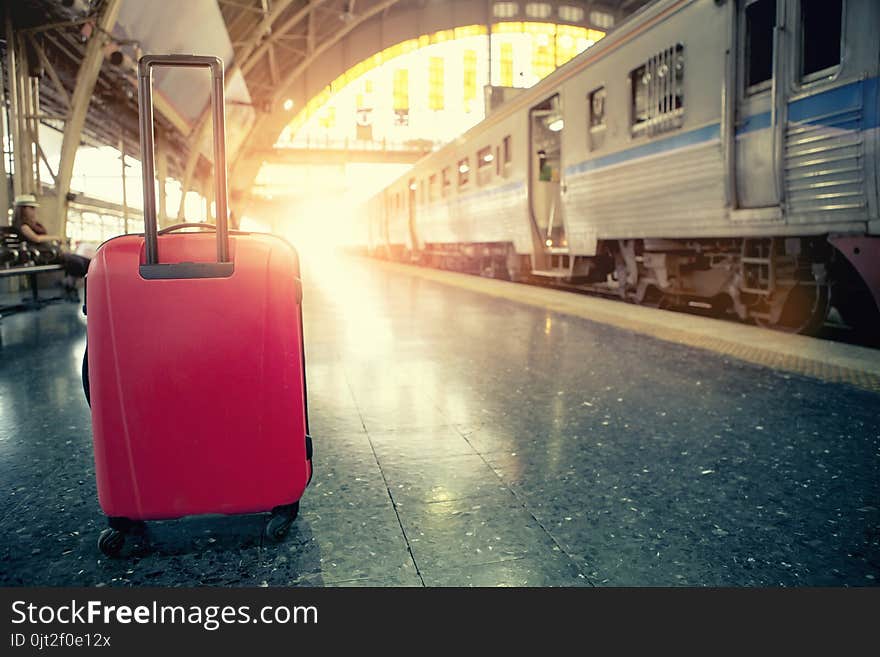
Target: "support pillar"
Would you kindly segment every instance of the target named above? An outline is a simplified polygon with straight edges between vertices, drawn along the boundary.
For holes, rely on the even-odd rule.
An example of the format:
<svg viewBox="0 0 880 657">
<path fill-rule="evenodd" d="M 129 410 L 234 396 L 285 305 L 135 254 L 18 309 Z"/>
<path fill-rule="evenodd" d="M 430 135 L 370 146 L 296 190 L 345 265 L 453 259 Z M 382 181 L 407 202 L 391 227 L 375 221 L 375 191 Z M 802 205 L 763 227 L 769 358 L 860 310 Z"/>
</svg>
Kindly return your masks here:
<svg viewBox="0 0 880 657">
<path fill-rule="evenodd" d="M 213 214 L 211 208 L 211 204 L 214 199 L 214 191 L 211 176 L 201 178 L 200 183 L 200 188 L 199 192 L 204 198 L 206 223 L 215 223 Z"/>
<path fill-rule="evenodd" d="M 58 172 L 56 179 L 57 209 L 57 222 L 62 236 L 66 233 L 66 219 L 68 207 L 67 195 L 69 191 L 76 153 L 79 147 L 88 108 L 104 58 L 104 47 L 117 20 L 122 0 L 106 0 L 103 4 L 103 10 L 87 46 L 84 57 L 79 69 L 70 107 L 65 126 Z"/>
<path fill-rule="evenodd" d="M 0 66 L 0 114 L 0 152 L 0 225 L 6 226 L 8 211 L 10 207 L 9 188 L 9 181 L 6 168 L 6 159 L 5 150 L 2 146 L 6 140 L 5 110 L 6 106 L 5 88 L 3 76 L 2 66 Z"/>
<path fill-rule="evenodd" d="M 31 76 L 29 68 L 24 79 L 28 101 L 28 115 L 26 122 L 28 137 L 28 151 L 31 158 L 30 165 L 34 180 L 34 189 L 36 194 L 42 194 L 42 185 L 39 159 L 41 151 L 39 140 L 39 122 L 38 117 L 40 113 L 39 86 L 39 79 Z M 24 53 L 24 45 L 22 40 L 22 50 Z"/>
<path fill-rule="evenodd" d="M 127 199 L 126 170 L 126 153 L 123 129 L 120 126 L 120 133 L 119 146 L 121 166 L 122 198 L 124 235 L 129 233 L 129 211 Z"/>
<path fill-rule="evenodd" d="M 9 130 L 13 143 L 13 161 L 16 170 L 13 179 L 13 192 L 16 196 L 23 193 L 21 178 L 22 144 L 19 131 L 20 115 L 18 87 L 17 55 L 15 45 L 16 41 L 12 25 L 11 10 L 7 4 L 5 14 L 5 20 L 7 51 L 7 63 L 10 110 L 9 114 L 10 120 Z"/>
<path fill-rule="evenodd" d="M 183 179 L 181 182 L 184 192 L 193 186 L 193 180 L 195 171 L 200 155 L 199 146 L 208 129 L 212 126 L 210 119 L 210 105 L 208 109 L 203 112 L 192 132 L 189 138 L 189 143 L 190 149 L 185 167 Z M 184 197 L 181 197 L 181 201 L 178 208 L 177 217 L 178 221 L 182 221 L 184 216 Z"/>
<path fill-rule="evenodd" d="M 156 176 L 158 181 L 157 208 L 157 222 L 160 227 L 164 228 L 169 224 L 167 212 L 167 206 L 166 183 L 168 176 L 168 167 L 167 146 L 164 139 L 158 138 L 156 141 Z"/>
<path fill-rule="evenodd" d="M 17 176 L 21 181 L 22 193 L 40 195 L 34 173 L 33 140 L 31 133 L 31 117 L 34 113 L 27 59 L 21 38 L 16 37 L 11 47 L 16 51 L 16 77 L 14 81 L 18 99 L 17 134 L 20 144 L 19 155 L 21 159 L 15 162 Z"/>
<path fill-rule="evenodd" d="M 183 179 L 181 182 L 184 193 L 180 201 L 177 212 L 177 217 L 178 221 L 183 221 L 185 213 L 185 192 L 193 186 L 193 177 L 196 165 L 198 161 L 198 154 L 196 146 L 192 146 L 185 168 Z"/>
</svg>

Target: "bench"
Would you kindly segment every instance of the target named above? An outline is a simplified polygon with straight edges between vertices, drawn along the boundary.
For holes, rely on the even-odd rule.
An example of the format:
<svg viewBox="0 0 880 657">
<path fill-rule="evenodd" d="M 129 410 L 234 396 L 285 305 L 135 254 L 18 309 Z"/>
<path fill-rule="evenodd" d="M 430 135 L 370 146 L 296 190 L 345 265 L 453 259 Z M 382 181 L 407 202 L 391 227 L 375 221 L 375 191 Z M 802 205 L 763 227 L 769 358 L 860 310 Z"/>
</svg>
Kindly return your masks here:
<svg viewBox="0 0 880 657">
<path fill-rule="evenodd" d="M 37 281 L 37 275 L 45 272 L 62 271 L 64 267 L 59 264 L 39 265 L 22 266 L 0 269 L 0 278 L 19 276 L 28 276 L 31 292 L 30 298 L 22 299 L 22 303 L 0 306 L 0 317 L 16 312 L 27 310 L 38 309 L 48 303 L 65 300 L 66 296 L 57 296 L 40 299 Z"/>
<path fill-rule="evenodd" d="M 40 253 L 32 246 L 27 244 L 14 229 L 7 227 L 0 227 L 0 278 L 23 276 L 27 277 L 29 281 L 31 292 L 30 298 L 22 299 L 21 303 L 10 305 L 0 306 L 0 317 L 5 315 L 24 310 L 37 309 L 50 302 L 63 300 L 64 296 L 40 298 L 37 278 L 38 274 L 63 270 L 63 266 L 57 263 L 47 264 L 39 264 Z"/>
</svg>

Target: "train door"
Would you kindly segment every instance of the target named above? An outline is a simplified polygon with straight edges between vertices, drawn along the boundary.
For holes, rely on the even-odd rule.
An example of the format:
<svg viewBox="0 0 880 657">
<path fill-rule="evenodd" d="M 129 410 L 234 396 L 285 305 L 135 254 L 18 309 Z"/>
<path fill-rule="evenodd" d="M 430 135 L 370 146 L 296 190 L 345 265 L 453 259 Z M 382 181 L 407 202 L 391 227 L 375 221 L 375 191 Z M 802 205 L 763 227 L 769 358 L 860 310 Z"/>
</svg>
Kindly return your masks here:
<svg viewBox="0 0 880 657">
<path fill-rule="evenodd" d="M 781 111 L 786 105 L 780 93 L 785 87 L 781 78 L 780 38 L 783 31 L 778 29 L 786 0 L 737 0 L 738 65 L 735 140 L 735 173 L 737 206 L 741 208 L 762 208 L 780 205 L 782 195 L 781 184 L 782 148 Z"/>
<path fill-rule="evenodd" d="M 545 256 L 568 252 L 562 213 L 561 185 L 560 185 L 562 146 L 564 125 L 561 111 L 560 96 L 556 94 L 530 110 L 529 117 L 530 146 L 529 191 L 530 207 L 533 224 L 540 240 Z M 553 261 L 552 257 L 544 257 L 544 262 Z"/>
<path fill-rule="evenodd" d="M 794 96 L 788 107 L 785 149 L 785 198 L 787 210 L 793 214 L 805 212 L 821 212 L 825 221 L 850 221 L 864 217 L 867 203 L 866 186 L 865 138 L 866 118 L 870 116 L 871 95 L 865 73 L 876 68 L 876 54 L 866 56 L 871 43 L 876 53 L 877 31 L 877 0 L 862 4 L 840 0 L 800 0 L 789 4 L 788 23 L 796 27 L 790 31 L 793 56 L 790 61 Z M 844 49 L 844 35 L 848 46 Z"/>
<path fill-rule="evenodd" d="M 415 229 L 416 223 L 417 199 L 417 184 L 415 178 L 410 178 L 408 184 L 408 233 L 410 244 L 410 253 L 414 255 L 418 248 Z"/>
</svg>

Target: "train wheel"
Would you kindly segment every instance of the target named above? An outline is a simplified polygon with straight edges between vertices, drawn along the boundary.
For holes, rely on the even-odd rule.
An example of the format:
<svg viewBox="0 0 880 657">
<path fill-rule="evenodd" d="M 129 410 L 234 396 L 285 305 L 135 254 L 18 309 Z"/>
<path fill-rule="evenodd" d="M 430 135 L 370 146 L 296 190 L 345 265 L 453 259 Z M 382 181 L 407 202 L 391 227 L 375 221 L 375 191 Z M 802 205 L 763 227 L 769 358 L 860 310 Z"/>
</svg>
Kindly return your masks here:
<svg viewBox="0 0 880 657">
<path fill-rule="evenodd" d="M 830 290 L 827 284 L 816 282 L 808 283 L 804 282 L 792 288 L 783 302 L 783 307 L 778 319 L 774 321 L 764 318 L 755 317 L 756 323 L 760 326 L 790 333 L 813 335 L 822 327 L 827 317 L 830 306 Z"/>
</svg>

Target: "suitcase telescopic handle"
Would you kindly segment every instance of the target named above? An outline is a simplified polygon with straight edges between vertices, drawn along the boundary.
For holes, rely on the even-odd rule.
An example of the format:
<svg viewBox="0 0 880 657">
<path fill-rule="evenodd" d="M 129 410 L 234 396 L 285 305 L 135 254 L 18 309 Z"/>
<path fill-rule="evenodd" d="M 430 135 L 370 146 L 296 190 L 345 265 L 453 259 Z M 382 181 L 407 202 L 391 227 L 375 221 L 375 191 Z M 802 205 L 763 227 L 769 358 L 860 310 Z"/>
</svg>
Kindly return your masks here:
<svg viewBox="0 0 880 657">
<path fill-rule="evenodd" d="M 227 187 L 224 92 L 224 68 L 222 58 L 211 56 L 173 54 L 169 55 L 143 55 L 138 62 L 140 140 L 144 194 L 145 249 L 146 267 L 141 266 L 142 274 L 150 278 L 206 277 L 231 275 L 231 263 L 229 257 L 227 210 Z M 209 68 L 211 75 L 211 93 L 215 182 L 217 257 L 219 267 L 210 267 L 211 263 L 181 263 L 189 266 L 178 272 L 166 271 L 160 273 L 158 247 L 158 229 L 154 183 L 155 179 L 155 164 L 152 89 L 152 69 L 157 66 L 166 67 Z M 165 269 L 173 265 L 163 265 L 160 269 Z"/>
</svg>

